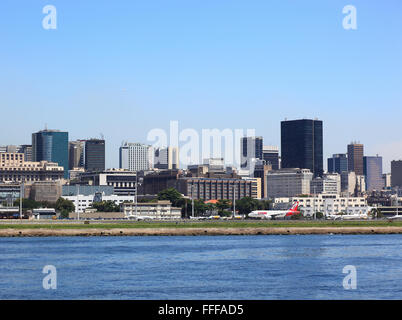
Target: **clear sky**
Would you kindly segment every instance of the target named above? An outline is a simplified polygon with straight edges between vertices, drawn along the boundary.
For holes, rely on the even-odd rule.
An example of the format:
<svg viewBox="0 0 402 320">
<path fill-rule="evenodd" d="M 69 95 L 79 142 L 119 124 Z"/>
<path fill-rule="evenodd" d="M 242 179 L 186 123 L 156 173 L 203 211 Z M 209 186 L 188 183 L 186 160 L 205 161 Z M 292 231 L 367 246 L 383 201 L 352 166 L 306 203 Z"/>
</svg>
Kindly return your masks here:
<svg viewBox="0 0 402 320">
<path fill-rule="evenodd" d="M 0 5 L 0 98 L 1 111 L 0 145 L 31 143 L 31 133 L 44 128 L 66 130 L 70 135 L 70 140 L 104 136 L 107 144 L 106 166 L 118 167 L 118 149 L 122 141 L 146 142 L 147 133 L 154 128 L 169 129 L 169 120 L 179 120 L 180 129 L 226 129 L 253 128 L 264 137 L 264 144 L 280 146 L 280 121 L 285 119 L 318 118 L 324 121 L 324 167 L 330 154 L 346 152 L 346 145 L 354 139 L 364 144 L 366 155 L 381 154 L 384 158 L 384 170 L 389 171 L 391 159 L 402 159 L 402 2 L 398 0 L 334 0 L 278 1 L 260 0 L 157 0 L 130 1 L 116 0 L 47 0 L 1 0 Z M 57 8 L 57 30 L 46 30 L 42 28 L 43 7 L 50 4 Z M 357 30 L 344 30 L 342 8 L 350 4 L 357 8 Z"/>
</svg>

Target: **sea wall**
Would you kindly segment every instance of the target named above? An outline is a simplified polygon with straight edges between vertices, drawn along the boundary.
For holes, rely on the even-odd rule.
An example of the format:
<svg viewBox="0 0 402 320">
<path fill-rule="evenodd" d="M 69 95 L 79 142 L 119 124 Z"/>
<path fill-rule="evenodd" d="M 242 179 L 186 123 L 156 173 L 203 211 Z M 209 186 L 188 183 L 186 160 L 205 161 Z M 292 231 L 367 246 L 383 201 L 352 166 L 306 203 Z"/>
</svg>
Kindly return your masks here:
<svg viewBox="0 0 402 320">
<path fill-rule="evenodd" d="M 317 234 L 402 234 L 402 227 L 288 227 L 275 227 L 271 228 L 258 227 L 254 228 L 121 228 L 103 229 L 99 228 L 77 229 L 48 229 L 44 228 L 32 229 L 0 229 L 0 237 L 39 237 L 62 236 L 188 236 L 211 235 L 274 235 Z"/>
</svg>

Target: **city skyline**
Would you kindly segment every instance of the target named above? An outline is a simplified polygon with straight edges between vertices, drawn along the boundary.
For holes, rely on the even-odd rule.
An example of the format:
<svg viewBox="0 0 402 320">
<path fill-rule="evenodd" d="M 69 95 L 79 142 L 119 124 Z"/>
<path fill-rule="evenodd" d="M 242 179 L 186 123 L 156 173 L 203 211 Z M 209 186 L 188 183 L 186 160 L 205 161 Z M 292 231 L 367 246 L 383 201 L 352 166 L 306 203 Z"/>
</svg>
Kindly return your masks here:
<svg viewBox="0 0 402 320">
<path fill-rule="evenodd" d="M 168 129 L 170 120 L 179 120 L 181 128 L 193 128 L 199 132 L 204 128 L 254 128 L 267 144 L 280 146 L 280 122 L 286 119 L 319 118 L 324 122 L 324 160 L 336 153 L 346 153 L 345 145 L 356 140 L 364 144 L 366 155 L 382 154 L 386 173 L 390 171 L 390 161 L 402 158 L 402 140 L 399 136 L 399 120 L 402 115 L 402 91 L 400 87 L 402 70 L 401 3 L 395 0 L 385 5 L 354 1 L 357 12 L 357 30 L 345 30 L 342 26 L 344 3 L 337 1 L 326 3 L 311 1 L 296 3 L 289 1 L 253 1 L 254 6 L 238 1 L 207 2 L 200 4 L 178 1 L 147 3 L 117 1 L 108 4 L 88 1 L 84 3 L 52 2 L 58 13 L 57 30 L 43 30 L 42 25 L 42 5 L 34 2 L 25 2 L 23 13 L 16 2 L 7 2 L 0 15 L 0 35 L 7 50 L 0 53 L 2 72 L 0 83 L 3 117 L 12 120 L 17 109 L 22 119 L 3 123 L 0 136 L 0 145 L 29 143 L 29 135 L 46 126 L 70 132 L 70 141 L 90 136 L 99 137 L 103 133 L 106 140 L 106 167 L 118 167 L 118 148 L 123 140 L 146 143 L 146 133 L 155 128 Z"/>
</svg>

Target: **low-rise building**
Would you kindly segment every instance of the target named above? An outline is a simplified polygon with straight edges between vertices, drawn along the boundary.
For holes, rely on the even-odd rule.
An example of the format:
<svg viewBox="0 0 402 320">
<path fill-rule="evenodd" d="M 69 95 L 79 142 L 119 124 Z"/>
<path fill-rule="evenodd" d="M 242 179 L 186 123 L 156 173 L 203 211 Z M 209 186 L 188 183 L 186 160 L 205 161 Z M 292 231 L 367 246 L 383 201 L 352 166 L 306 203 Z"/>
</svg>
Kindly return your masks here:
<svg viewBox="0 0 402 320">
<path fill-rule="evenodd" d="M 62 198 L 72 201 L 75 207 L 75 212 L 80 213 L 84 212 L 87 208 L 91 207 L 93 203 L 97 202 L 106 201 L 113 201 L 116 205 L 120 205 L 126 202 L 135 202 L 135 196 L 128 196 L 114 195 L 116 194 L 110 195 L 105 195 L 100 193 L 96 193 L 91 195 L 81 195 L 83 194 L 69 196 L 65 196 Z"/>
<path fill-rule="evenodd" d="M 357 214 L 361 214 L 368 213 L 369 208 L 365 197 L 341 197 L 338 195 L 326 195 L 320 194 L 315 197 L 299 197 L 279 198 L 274 200 L 275 207 L 282 203 L 287 206 L 288 206 L 297 201 L 299 202 L 299 209 L 302 210 L 305 216 L 313 216 L 315 212 L 320 212 L 326 215 L 331 215 L 340 213 Z"/>
<path fill-rule="evenodd" d="M 174 220 L 181 219 L 181 208 L 172 207 L 171 201 L 156 201 L 158 202 L 142 203 L 137 203 L 137 205 L 134 203 L 123 203 L 122 207 L 123 207 L 124 216 L 127 218 L 131 218 L 148 217 L 153 219 L 164 220 Z"/>
</svg>

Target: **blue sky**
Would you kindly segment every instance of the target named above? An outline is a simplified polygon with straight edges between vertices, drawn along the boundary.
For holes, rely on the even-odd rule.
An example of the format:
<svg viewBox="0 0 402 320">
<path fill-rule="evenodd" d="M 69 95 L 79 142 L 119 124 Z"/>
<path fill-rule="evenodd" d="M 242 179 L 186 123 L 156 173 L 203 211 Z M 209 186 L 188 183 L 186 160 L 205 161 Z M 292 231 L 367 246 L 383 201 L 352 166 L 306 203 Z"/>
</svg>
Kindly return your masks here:
<svg viewBox="0 0 402 320">
<path fill-rule="evenodd" d="M 0 145 L 30 143 L 31 133 L 46 127 L 69 131 L 70 140 L 104 135 L 107 143 L 107 167 L 118 167 L 118 148 L 123 140 L 146 142 L 147 133 L 154 128 L 169 129 L 169 120 L 179 120 L 180 129 L 188 128 L 201 129 L 254 128 L 267 145 L 280 145 L 280 121 L 285 119 L 318 118 L 324 121 L 324 159 L 334 153 L 346 152 L 346 145 L 354 139 L 363 143 L 366 155 L 381 154 L 384 158 L 384 170 L 389 171 L 391 159 L 402 159 L 402 136 L 401 131 L 402 103 L 402 3 L 398 0 L 372 1 L 320 1 L 216 0 L 196 1 L 192 0 L 128 1 L 119 0 L 75 1 L 2 0 L 0 4 L 0 102 L 1 108 Z M 353 4 L 357 10 L 357 30 L 346 30 L 342 28 L 343 6 Z M 57 30 L 42 29 L 43 8 L 48 3 L 57 8 Z"/>
</svg>

